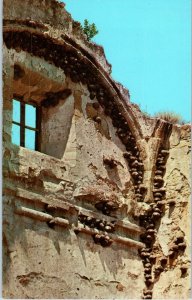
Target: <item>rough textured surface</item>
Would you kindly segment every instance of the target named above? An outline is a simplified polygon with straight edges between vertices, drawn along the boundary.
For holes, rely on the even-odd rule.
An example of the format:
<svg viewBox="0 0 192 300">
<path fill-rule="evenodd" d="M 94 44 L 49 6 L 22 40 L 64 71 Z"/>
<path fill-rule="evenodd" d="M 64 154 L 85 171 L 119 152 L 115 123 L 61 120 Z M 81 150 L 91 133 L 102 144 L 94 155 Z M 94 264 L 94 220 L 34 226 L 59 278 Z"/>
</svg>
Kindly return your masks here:
<svg viewBox="0 0 192 300">
<path fill-rule="evenodd" d="M 129 92 L 110 78 L 110 66 L 106 60 L 102 47 L 87 42 L 86 37 L 80 30 L 79 26 L 64 9 L 63 5 L 54 0 L 42 1 L 5 0 L 4 5 L 4 42 L 3 53 L 4 57 L 3 76 L 4 80 L 3 125 L 3 165 L 4 169 L 3 228 L 3 282 L 4 298 L 93 298 L 160 299 L 171 298 L 188 299 L 190 289 L 190 215 L 189 203 L 190 189 L 189 185 L 190 125 L 178 126 L 144 116 L 137 106 L 130 103 Z M 34 151 L 11 144 L 12 116 L 12 100 L 15 96 L 26 103 L 35 104 L 41 111 L 39 151 Z"/>
<path fill-rule="evenodd" d="M 154 292 L 154 298 L 158 299 L 161 293 L 163 299 L 177 299 L 190 298 L 190 249 L 191 245 L 190 228 L 190 222 L 191 218 L 190 209 L 190 168 L 189 164 L 190 160 L 190 150 L 191 146 L 190 133 L 190 128 L 185 125 L 181 127 L 175 126 L 170 137 L 170 153 L 167 162 L 167 167 L 165 175 L 166 201 L 168 203 L 165 208 L 165 213 L 159 228 L 157 238 L 158 257 L 164 256 L 168 257 L 172 246 L 178 237 L 183 237 L 183 241 L 186 245 L 186 247 L 177 250 L 174 256 L 168 259 L 168 263 L 165 267 L 164 271 L 155 285 Z"/>
</svg>

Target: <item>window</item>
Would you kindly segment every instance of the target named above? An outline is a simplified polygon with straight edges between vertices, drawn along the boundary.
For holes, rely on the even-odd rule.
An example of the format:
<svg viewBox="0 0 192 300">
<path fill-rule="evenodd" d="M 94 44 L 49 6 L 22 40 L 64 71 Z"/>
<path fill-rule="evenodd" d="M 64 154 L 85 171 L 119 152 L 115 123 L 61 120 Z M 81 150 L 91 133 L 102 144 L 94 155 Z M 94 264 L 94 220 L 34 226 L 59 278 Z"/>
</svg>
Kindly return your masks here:
<svg viewBox="0 0 192 300">
<path fill-rule="evenodd" d="M 28 59 L 24 60 L 18 55 L 17 59 L 22 61 L 22 63 L 18 62 L 14 65 L 14 74 L 12 87 L 12 127 L 11 140 L 13 144 L 38 151 L 44 154 L 60 159 L 64 157 L 65 151 L 70 135 L 73 117 L 75 112 L 75 98 L 72 93 L 72 91 L 69 87 L 63 71 L 59 71 L 56 67 L 52 65 L 44 64 L 44 68 L 39 69 L 38 65 L 34 65 L 30 63 L 30 69 L 28 65 Z M 51 78 L 47 77 L 51 73 Z M 69 153 L 74 150 L 68 150 Z M 73 123 L 74 129 L 76 125 Z"/>
<path fill-rule="evenodd" d="M 34 106 L 23 102 L 17 99 L 13 99 L 13 110 L 12 131 L 12 143 L 24 147 L 34 150 L 39 150 L 39 133 L 40 135 L 39 129 L 40 131 L 39 124 L 39 114 L 40 110 L 39 107 Z"/>
</svg>

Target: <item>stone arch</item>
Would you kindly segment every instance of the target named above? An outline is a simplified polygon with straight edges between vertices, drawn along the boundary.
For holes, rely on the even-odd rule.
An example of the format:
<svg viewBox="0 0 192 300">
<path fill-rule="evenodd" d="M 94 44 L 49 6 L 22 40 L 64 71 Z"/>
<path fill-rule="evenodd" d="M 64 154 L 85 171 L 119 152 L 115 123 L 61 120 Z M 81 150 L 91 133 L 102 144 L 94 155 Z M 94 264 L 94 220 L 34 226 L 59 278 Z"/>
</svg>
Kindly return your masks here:
<svg viewBox="0 0 192 300">
<path fill-rule="evenodd" d="M 130 169 L 134 161 L 137 165 L 134 167 L 131 175 L 135 186 L 136 192 L 141 201 L 141 195 L 139 186 L 142 185 L 144 172 L 143 159 L 146 155 L 146 148 L 142 146 L 142 152 L 139 141 L 143 138 L 143 134 L 137 116 L 129 103 L 129 93 L 126 93 L 124 89 L 113 81 L 108 73 L 93 56 L 66 35 L 62 35 L 57 39 L 46 33 L 42 33 L 41 25 L 40 27 L 39 24 L 26 25 L 23 21 L 19 23 L 16 21 L 13 26 L 8 25 L 8 20 L 4 33 L 4 40 L 5 44 L 8 49 L 14 48 L 18 51 L 22 50 L 36 57 L 40 57 L 64 71 L 65 75 L 71 79 L 75 83 L 81 82 L 82 84 L 87 85 L 90 95 L 89 96 L 91 100 L 96 99 L 103 108 L 106 115 L 108 115 L 112 120 L 113 125 L 117 130 L 117 134 L 121 141 L 125 146 L 127 151 L 124 156 L 127 161 Z"/>
<path fill-rule="evenodd" d="M 65 40 L 57 40 L 52 38 L 46 34 L 41 34 L 39 30 L 35 30 L 30 28 L 22 30 L 16 26 L 10 30 L 6 25 L 6 29 L 4 32 L 4 41 L 7 47 L 20 49 L 28 52 L 35 56 L 41 57 L 50 62 L 63 69 L 66 74 L 71 77 L 72 81 L 76 82 L 80 81 L 84 84 L 87 84 L 91 97 L 94 97 L 94 93 L 96 93 L 96 97 L 101 104 L 106 108 L 106 113 L 111 115 L 111 117 L 115 119 L 115 115 L 111 113 L 113 103 L 116 111 L 116 117 L 118 117 L 118 114 L 122 115 L 127 122 L 126 126 L 129 127 L 136 140 L 142 138 L 143 135 L 141 127 L 134 112 L 129 104 L 129 97 L 123 94 L 107 73 L 89 53 L 85 53 L 85 50 L 80 48 L 81 47 L 76 48 L 73 42 L 68 38 Z M 77 74 L 81 67 L 81 76 Z M 79 66 L 75 69 L 76 61 Z"/>
</svg>

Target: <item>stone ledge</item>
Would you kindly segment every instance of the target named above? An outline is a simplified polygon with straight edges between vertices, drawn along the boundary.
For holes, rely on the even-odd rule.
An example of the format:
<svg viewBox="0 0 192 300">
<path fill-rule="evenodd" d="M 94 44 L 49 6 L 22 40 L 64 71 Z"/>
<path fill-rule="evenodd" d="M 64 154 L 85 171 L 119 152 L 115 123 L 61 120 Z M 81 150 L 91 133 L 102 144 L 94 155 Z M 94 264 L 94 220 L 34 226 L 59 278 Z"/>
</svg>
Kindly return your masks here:
<svg viewBox="0 0 192 300">
<path fill-rule="evenodd" d="M 139 234 L 144 232 L 146 230 L 145 229 L 130 222 L 126 222 L 118 219 L 95 212 L 70 203 L 66 201 L 64 197 L 63 198 L 59 200 L 55 198 L 53 200 L 52 196 L 47 196 L 43 197 L 40 195 L 36 193 L 30 192 L 26 190 L 19 188 L 15 191 L 15 196 L 21 199 L 25 200 L 39 203 L 44 204 L 53 205 L 58 209 L 62 209 L 66 211 L 68 211 L 71 209 L 75 209 L 78 213 L 82 213 L 86 215 L 86 216 L 104 219 L 109 222 L 114 221 L 115 221 L 116 226 L 120 226 L 118 227 L 125 229 L 123 230 L 134 232 Z M 11 187 L 9 189 L 12 191 Z"/>
</svg>

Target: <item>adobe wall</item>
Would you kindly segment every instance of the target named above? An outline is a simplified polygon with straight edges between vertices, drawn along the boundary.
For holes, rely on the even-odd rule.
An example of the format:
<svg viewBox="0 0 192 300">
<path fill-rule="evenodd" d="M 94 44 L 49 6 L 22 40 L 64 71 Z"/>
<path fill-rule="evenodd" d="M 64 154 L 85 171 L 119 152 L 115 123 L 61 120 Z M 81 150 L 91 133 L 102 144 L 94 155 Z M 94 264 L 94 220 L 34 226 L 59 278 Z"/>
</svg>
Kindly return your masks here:
<svg viewBox="0 0 192 300">
<path fill-rule="evenodd" d="M 4 236 L 6 243 L 4 265 L 4 280 L 5 297 L 30 298 L 56 298 L 111 297 L 115 295 L 121 298 L 135 291 L 135 297 L 141 294 L 144 286 L 143 267 L 137 251 L 143 244 L 139 240 L 140 227 L 131 223 L 134 204 L 133 198 L 134 192 L 127 164 L 122 155 L 126 148 L 115 134 L 115 130 L 111 123 L 111 119 L 104 114 L 102 108 L 98 106 L 98 102 L 89 98 L 89 93 L 85 86 L 72 83 L 70 79 L 66 79 L 64 73 L 60 72 L 60 79 L 54 75 L 55 68 L 41 61 L 44 66 L 44 72 L 39 72 L 42 76 L 46 74 L 45 69 L 53 81 L 52 88 L 56 88 L 56 83 L 71 89 L 72 93 L 65 101 L 61 99 L 55 107 L 46 107 L 44 112 L 46 119 L 43 124 L 42 133 L 47 135 L 49 130 L 59 139 L 52 144 L 56 152 L 49 148 L 49 155 L 9 144 L 5 149 L 4 163 L 5 169 L 4 176 L 5 180 L 4 185 L 5 191 L 4 204 L 6 223 L 4 227 Z M 81 214 L 98 219 L 101 224 L 103 220 L 109 224 L 115 220 L 116 225 L 117 239 L 110 247 L 104 247 L 94 242 L 93 237 L 98 230 L 95 225 L 92 230 L 89 226 L 85 228 L 78 218 Z M 108 199 L 120 203 L 122 209 L 117 213 L 118 219 L 104 214 L 95 208 L 95 204 Z M 6 55 L 12 63 L 16 61 L 22 66 L 27 66 L 26 60 L 31 60 L 34 74 L 40 61 L 25 54 L 10 50 Z M 103 162 L 105 157 L 113 157 L 117 165 L 114 169 Z M 60 143 L 59 136 L 64 133 L 67 137 L 67 142 L 65 147 Z M 16 89 L 24 83 L 25 77 L 15 82 Z M 54 217 L 58 217 L 59 224 L 51 225 Z M 63 152 L 58 159 L 58 145 Z M 38 80 L 33 75 L 33 80 L 38 87 Z M 47 125 L 47 119 L 51 121 L 51 125 Z M 61 120 L 60 115 L 60 109 L 63 113 Z M 99 115 L 101 120 L 94 120 Z M 42 137 L 44 144 L 47 138 Z M 38 216 L 39 211 L 44 214 Z M 60 128 L 58 133 L 55 128 Z M 116 216 L 115 210 L 112 215 Z M 26 90 L 21 89 L 21 93 Z"/>
<path fill-rule="evenodd" d="M 78 25 L 64 9 L 62 5 L 55 1 L 21 1 L 17 0 L 11 1 L 5 0 L 4 5 L 4 68 L 3 137 L 4 148 L 3 165 L 4 169 L 3 228 L 3 296 L 9 298 L 92 298 L 157 299 L 174 298 L 185 299 L 189 296 L 190 284 L 190 212 L 189 201 L 190 125 L 174 126 L 161 120 L 147 118 L 130 100 L 129 92 L 111 78 L 109 64 L 106 60 L 102 47 L 87 42 Z M 15 94 L 28 103 L 34 103 L 41 108 L 41 151 L 34 151 L 11 144 L 12 112 L 12 100 Z"/>
<path fill-rule="evenodd" d="M 165 264 L 165 267 L 158 281 L 155 283 L 153 295 L 154 299 L 159 299 L 159 294 L 164 299 L 176 299 L 191 298 L 190 272 L 191 264 L 190 260 L 191 250 L 191 232 L 190 227 L 191 221 L 190 198 L 191 193 L 190 184 L 190 178 L 191 134 L 190 127 L 186 125 L 181 126 L 174 126 L 170 138 L 170 147 L 168 160 L 167 160 L 165 177 L 166 199 L 165 212 L 159 228 L 156 241 L 157 245 L 156 249 L 157 257 L 156 265 L 159 266 L 159 261 L 161 257 L 169 257 L 168 264 Z M 182 237 L 186 244 L 186 249 L 183 243 Z M 181 239 L 179 244 L 179 238 Z"/>
</svg>

